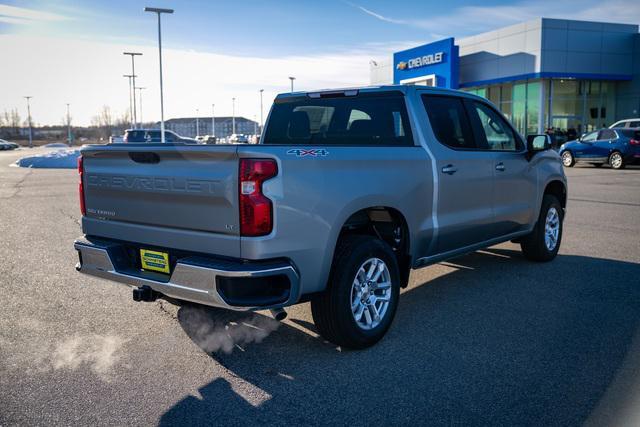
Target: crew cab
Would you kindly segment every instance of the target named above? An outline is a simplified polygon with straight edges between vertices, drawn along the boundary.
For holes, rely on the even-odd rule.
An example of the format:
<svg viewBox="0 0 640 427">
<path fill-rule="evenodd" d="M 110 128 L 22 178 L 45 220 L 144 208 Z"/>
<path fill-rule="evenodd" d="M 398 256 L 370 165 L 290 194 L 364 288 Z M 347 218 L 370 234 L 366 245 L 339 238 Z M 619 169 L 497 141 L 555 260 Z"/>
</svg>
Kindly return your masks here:
<svg viewBox="0 0 640 427">
<path fill-rule="evenodd" d="M 323 337 L 345 348 L 364 348 L 377 342 L 390 327 L 398 304 L 400 288 L 408 286 L 410 271 L 508 240 L 519 242 L 525 257 L 535 261 L 552 261 L 560 248 L 567 196 L 567 184 L 559 154 L 550 149 L 549 136 L 535 134 L 524 140 L 499 111 L 485 99 L 464 92 L 417 86 L 386 86 L 354 89 L 280 94 L 274 101 L 259 145 L 131 144 L 90 145 L 83 147 L 79 165 L 83 237 L 75 241 L 79 271 L 133 287 L 135 300 L 150 301 L 163 296 L 234 310 L 270 310 L 281 319 L 284 307 L 310 300 L 314 322 Z"/>
</svg>

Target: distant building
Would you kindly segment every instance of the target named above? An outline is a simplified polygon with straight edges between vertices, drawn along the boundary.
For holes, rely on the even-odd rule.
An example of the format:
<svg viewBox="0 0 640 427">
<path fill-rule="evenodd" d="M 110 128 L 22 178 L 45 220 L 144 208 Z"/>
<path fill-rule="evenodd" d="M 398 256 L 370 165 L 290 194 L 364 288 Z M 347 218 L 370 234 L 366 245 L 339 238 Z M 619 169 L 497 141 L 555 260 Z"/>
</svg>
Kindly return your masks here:
<svg viewBox="0 0 640 427">
<path fill-rule="evenodd" d="M 182 136 L 195 138 L 197 135 L 196 117 L 188 117 L 186 118 L 173 118 L 165 121 L 165 128 L 174 132 Z M 247 119 L 243 117 L 235 117 L 235 134 L 241 134 L 252 135 L 260 131 L 258 123 L 252 120 Z M 232 117 L 215 117 L 215 137 L 222 138 L 230 136 L 233 132 Z M 211 117 L 198 117 L 199 125 L 199 135 L 213 135 L 211 127 Z M 157 125 L 159 128 L 160 124 L 158 121 Z"/>
</svg>

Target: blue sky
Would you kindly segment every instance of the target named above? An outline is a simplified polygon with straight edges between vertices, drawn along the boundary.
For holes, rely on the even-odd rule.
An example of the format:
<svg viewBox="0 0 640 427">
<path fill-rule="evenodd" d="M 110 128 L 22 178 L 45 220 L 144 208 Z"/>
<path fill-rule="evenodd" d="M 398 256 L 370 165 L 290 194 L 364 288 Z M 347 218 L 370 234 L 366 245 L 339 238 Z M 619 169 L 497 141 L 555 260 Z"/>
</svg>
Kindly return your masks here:
<svg viewBox="0 0 640 427">
<path fill-rule="evenodd" d="M 479 3 L 461 0 L 432 1 L 404 0 L 253 0 L 217 1 L 117 0 L 105 1 L 35 0 L 0 0 L 0 57 L 4 59 L 0 72 L 0 110 L 18 108 L 25 117 L 23 95 L 33 95 L 32 111 L 35 122 L 59 124 L 67 102 L 71 103 L 75 123 L 86 125 L 103 105 L 111 106 L 114 115 L 126 114 L 128 103 L 128 87 L 122 76 L 130 71 L 130 60 L 122 55 L 123 50 L 137 50 L 145 54 L 137 60 L 138 86 L 145 86 L 147 119 L 158 119 L 157 29 L 154 15 L 143 12 L 145 6 L 175 8 L 175 14 L 163 17 L 163 41 L 165 49 L 165 117 L 194 115 L 196 109 L 207 115 L 215 102 L 217 115 L 231 113 L 231 97 L 236 97 L 239 114 L 251 118 L 259 115 L 258 91 L 263 88 L 267 107 L 276 94 L 288 90 L 288 75 L 296 76 L 296 89 L 305 90 L 369 84 L 369 60 L 387 58 L 395 51 L 451 36 L 459 38 L 540 17 L 561 18 L 639 24 L 640 20 L 640 0 L 492 0 Z"/>
</svg>

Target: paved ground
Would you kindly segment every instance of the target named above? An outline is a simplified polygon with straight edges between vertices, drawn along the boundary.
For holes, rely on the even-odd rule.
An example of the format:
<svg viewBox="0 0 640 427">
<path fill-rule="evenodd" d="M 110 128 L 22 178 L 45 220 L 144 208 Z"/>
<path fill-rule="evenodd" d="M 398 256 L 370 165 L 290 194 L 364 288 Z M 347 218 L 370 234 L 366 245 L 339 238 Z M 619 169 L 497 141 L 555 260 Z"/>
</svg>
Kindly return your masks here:
<svg viewBox="0 0 640 427">
<path fill-rule="evenodd" d="M 353 424 L 360 425 L 437 424 L 570 425 L 628 420 L 640 406 L 640 169 L 619 171 L 581 167 L 570 169 L 570 202 L 561 255 L 549 265 L 525 262 L 515 244 L 505 244 L 412 273 L 411 286 L 403 292 L 396 320 L 387 337 L 371 350 L 344 353 L 316 336 L 307 303 L 291 309 L 288 320 L 258 344 L 244 341 L 257 338 L 246 322 L 267 330 L 275 325 L 264 313 L 248 317 L 188 305 L 177 307 L 165 302 L 137 304 L 126 288 L 76 274 L 72 240 L 80 234 L 75 170 L 31 170 L 6 167 L 22 153 L 0 153 L 0 424 L 115 424 L 119 425 L 178 424 Z M 229 354 L 211 351 L 229 345 L 223 327 L 241 343 Z"/>
</svg>

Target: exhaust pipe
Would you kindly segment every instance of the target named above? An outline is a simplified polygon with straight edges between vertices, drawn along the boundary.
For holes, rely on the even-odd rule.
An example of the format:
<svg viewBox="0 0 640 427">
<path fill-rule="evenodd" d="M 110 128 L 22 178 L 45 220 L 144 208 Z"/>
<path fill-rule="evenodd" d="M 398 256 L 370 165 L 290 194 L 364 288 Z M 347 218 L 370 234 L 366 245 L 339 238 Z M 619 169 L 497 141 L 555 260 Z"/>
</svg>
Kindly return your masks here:
<svg viewBox="0 0 640 427">
<path fill-rule="evenodd" d="M 270 309 L 271 314 L 275 320 L 279 321 L 283 321 L 287 316 L 287 314 L 285 310 L 281 308 L 278 308 L 274 309 Z"/>
</svg>

